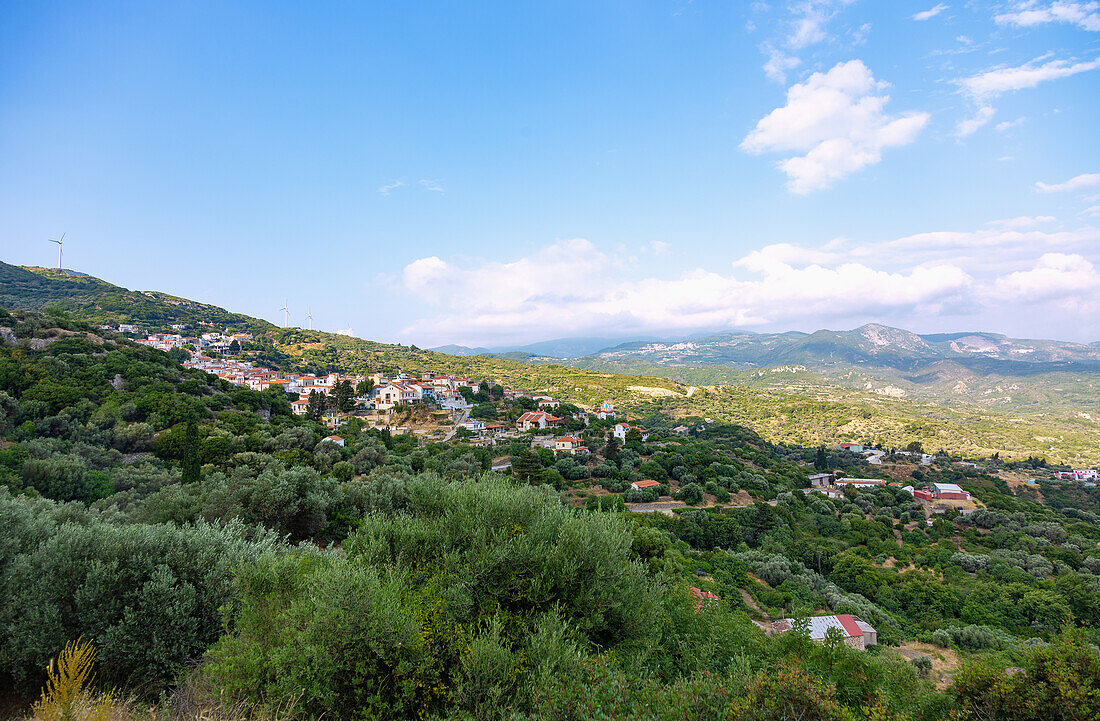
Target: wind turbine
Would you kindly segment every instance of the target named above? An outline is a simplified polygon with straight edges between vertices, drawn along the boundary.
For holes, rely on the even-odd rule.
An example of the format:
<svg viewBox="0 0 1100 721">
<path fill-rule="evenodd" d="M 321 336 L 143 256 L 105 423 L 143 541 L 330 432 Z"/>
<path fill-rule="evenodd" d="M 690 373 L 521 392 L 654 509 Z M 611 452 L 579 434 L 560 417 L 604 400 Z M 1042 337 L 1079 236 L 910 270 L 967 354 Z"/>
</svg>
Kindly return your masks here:
<svg viewBox="0 0 1100 721">
<path fill-rule="evenodd" d="M 284 313 L 284 328 L 288 327 L 289 312 L 286 299 L 284 301 L 284 305 L 281 309 Z"/>
<path fill-rule="evenodd" d="M 311 310 L 307 310 L 307 316 L 309 329 L 311 332 L 312 328 L 312 315 Z"/>
<path fill-rule="evenodd" d="M 59 253 L 58 260 L 58 269 L 61 270 L 62 268 L 62 259 L 63 241 L 66 234 L 63 234 L 59 240 L 49 239 L 48 242 L 52 242 L 57 244 Z"/>
</svg>

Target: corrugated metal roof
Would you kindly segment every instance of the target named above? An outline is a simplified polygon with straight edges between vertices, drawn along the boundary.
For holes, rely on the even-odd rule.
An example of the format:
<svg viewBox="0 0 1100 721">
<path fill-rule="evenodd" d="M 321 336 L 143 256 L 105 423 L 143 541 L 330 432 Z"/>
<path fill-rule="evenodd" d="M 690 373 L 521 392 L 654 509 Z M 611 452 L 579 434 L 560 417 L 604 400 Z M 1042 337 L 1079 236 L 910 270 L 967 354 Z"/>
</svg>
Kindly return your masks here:
<svg viewBox="0 0 1100 721">
<path fill-rule="evenodd" d="M 839 615 L 817 616 L 807 618 L 809 635 L 812 640 L 824 640 L 829 629 L 834 628 L 840 632 L 844 637 L 861 637 L 865 631 L 874 632 L 873 628 L 863 622 L 848 614 L 837 614 Z M 775 624 L 775 630 L 784 631 L 794 627 L 795 619 L 783 619 Z"/>
</svg>

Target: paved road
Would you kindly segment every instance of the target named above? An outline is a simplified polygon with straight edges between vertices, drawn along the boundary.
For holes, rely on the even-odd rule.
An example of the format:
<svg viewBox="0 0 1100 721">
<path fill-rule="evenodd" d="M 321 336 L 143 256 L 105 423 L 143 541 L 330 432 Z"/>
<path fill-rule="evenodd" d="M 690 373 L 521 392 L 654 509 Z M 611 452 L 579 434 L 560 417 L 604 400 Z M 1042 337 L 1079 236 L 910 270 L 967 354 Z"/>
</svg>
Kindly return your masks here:
<svg viewBox="0 0 1100 721">
<path fill-rule="evenodd" d="M 463 410 L 460 418 L 456 419 L 455 423 L 450 432 L 444 437 L 443 442 L 451 440 L 465 421 L 469 419 L 468 411 Z"/>
<path fill-rule="evenodd" d="M 875 465 L 881 465 L 883 456 L 887 453 L 884 451 L 878 450 L 876 451 L 872 451 L 868 456 L 868 463 Z"/>
</svg>

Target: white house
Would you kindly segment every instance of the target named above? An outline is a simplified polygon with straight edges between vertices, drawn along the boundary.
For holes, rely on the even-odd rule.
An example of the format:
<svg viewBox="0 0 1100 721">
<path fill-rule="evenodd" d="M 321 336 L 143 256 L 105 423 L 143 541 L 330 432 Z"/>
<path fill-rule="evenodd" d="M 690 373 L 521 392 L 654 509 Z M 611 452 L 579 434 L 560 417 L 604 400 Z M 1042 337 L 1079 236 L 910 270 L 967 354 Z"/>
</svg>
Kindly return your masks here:
<svg viewBox="0 0 1100 721">
<path fill-rule="evenodd" d="M 553 416 L 547 413 L 539 411 L 526 412 L 519 417 L 516 422 L 517 429 L 521 431 L 528 431 L 536 428 L 543 429 L 560 423 L 562 419 Z"/>
<path fill-rule="evenodd" d="M 650 432 L 641 428 L 635 427 L 625 423 L 619 423 L 614 426 L 613 431 L 614 437 L 625 443 L 627 434 L 632 430 L 638 431 L 641 435 L 643 441 L 647 440 Z"/>
<path fill-rule="evenodd" d="M 330 442 L 342 447 L 346 444 L 342 437 L 335 435 L 330 435 L 321 440 L 324 442 Z"/>
</svg>

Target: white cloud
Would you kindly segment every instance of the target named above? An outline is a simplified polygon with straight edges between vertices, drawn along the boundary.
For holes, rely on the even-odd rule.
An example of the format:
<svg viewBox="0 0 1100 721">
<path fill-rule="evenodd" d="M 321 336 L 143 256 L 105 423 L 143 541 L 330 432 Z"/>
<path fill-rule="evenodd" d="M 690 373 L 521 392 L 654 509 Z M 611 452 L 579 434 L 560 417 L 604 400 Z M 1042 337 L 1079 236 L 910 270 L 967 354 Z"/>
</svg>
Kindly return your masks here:
<svg viewBox="0 0 1100 721">
<path fill-rule="evenodd" d="M 392 191 L 406 184 L 400 180 L 396 180 L 392 182 L 379 187 L 378 192 L 385 196 L 390 195 Z"/>
<path fill-rule="evenodd" d="M 986 224 L 993 227 L 1009 230 L 1018 230 L 1032 228 L 1057 221 L 1053 216 L 1020 216 L 1015 218 L 992 221 Z"/>
<path fill-rule="evenodd" d="M 798 67 L 801 62 L 799 58 L 795 56 L 787 54 L 781 50 L 768 46 L 766 50 L 768 58 L 763 67 L 766 77 L 776 82 L 782 83 L 786 82 L 788 72 Z"/>
<path fill-rule="evenodd" d="M 815 73 L 803 83 L 795 84 L 788 90 L 786 104 L 763 117 L 741 143 L 741 149 L 753 154 L 794 151 L 804 153 L 779 162 L 779 168 L 789 177 L 788 188 L 793 192 L 803 194 L 827 187 L 837 180 L 870 165 L 880 162 L 882 149 L 903 146 L 913 142 L 929 118 L 927 113 L 911 112 L 891 117 L 883 110 L 890 97 L 882 93 L 889 84 L 875 79 L 870 71 L 859 59 L 837 64 L 826 73 Z"/>
<path fill-rule="evenodd" d="M 648 245 L 648 249 L 651 254 L 658 257 L 671 255 L 671 245 L 665 241 L 653 240 Z"/>
<path fill-rule="evenodd" d="M 919 12 L 913 15 L 911 19 L 918 21 L 924 21 L 933 18 L 949 8 L 947 4 L 940 3 L 927 10 Z"/>
<path fill-rule="evenodd" d="M 778 29 L 776 35 L 760 46 L 767 58 L 763 68 L 767 77 L 776 82 L 785 83 L 788 73 L 801 65 L 801 60 L 796 53 L 831 39 L 827 27 L 830 21 L 846 6 L 852 4 L 856 0 L 799 0 L 786 3 L 787 17 L 774 24 Z M 852 42 L 858 45 L 863 42 L 870 30 L 870 24 L 864 24 L 852 34 Z M 754 3 L 753 12 L 763 12 L 769 9 L 766 4 Z"/>
<path fill-rule="evenodd" d="M 1100 173 L 1091 173 L 1076 176 L 1062 183 L 1048 184 L 1040 181 L 1035 184 L 1036 190 L 1041 193 L 1070 192 L 1081 190 L 1100 186 Z"/>
<path fill-rule="evenodd" d="M 419 321 L 401 332 L 440 341 L 458 338 L 488 340 L 531 333 L 545 338 L 557 333 L 581 333 L 613 327 L 619 331 L 664 330 L 670 331 L 759 325 L 805 317 L 834 318 L 849 314 L 908 312 L 918 308 L 936 309 L 969 286 L 971 278 L 958 267 L 935 263 L 892 272 L 851 261 L 838 262 L 833 254 L 784 245 L 766 247 L 735 262 L 734 272 L 724 274 L 704 269 L 691 270 L 677 277 L 629 279 L 616 270 L 610 258 L 584 239 L 557 242 L 528 257 L 508 263 L 492 262 L 462 270 L 435 258 L 418 259 L 406 267 L 406 290 L 417 295 L 443 271 L 451 281 L 436 287 L 438 298 L 432 304 L 444 310 L 440 315 Z M 738 278 L 737 270 L 750 272 L 751 278 Z"/>
<path fill-rule="evenodd" d="M 960 85 L 974 98 L 982 99 L 995 97 L 1006 92 L 1035 87 L 1045 81 L 1068 77 L 1084 72 L 1100 68 L 1100 58 L 1091 61 L 1071 63 L 1065 60 L 1054 60 L 1040 64 L 1038 59 L 1017 67 L 1003 67 L 981 73 L 961 80 Z"/>
<path fill-rule="evenodd" d="M 409 262 L 403 273 L 405 291 L 429 307 L 429 314 L 402 330 L 402 335 L 427 344 L 512 342 L 591 333 L 684 333 L 740 327 L 851 327 L 869 319 L 904 326 L 915 323 L 935 327 L 937 319 L 981 313 L 981 319 L 1008 312 L 1021 332 L 1028 321 L 1032 332 L 1048 331 L 1053 313 L 1063 327 L 1092 332 L 1100 305 L 1100 229 L 1087 226 L 1068 231 L 1044 232 L 1038 228 L 1058 221 L 1050 216 L 1023 216 L 994 221 L 979 230 L 929 232 L 886 241 L 857 244 L 838 239 L 816 248 L 789 243 L 766 245 L 733 260 L 727 271 L 713 267 L 692 269 L 679 274 L 641 273 L 583 239 L 559 241 L 511 261 L 488 261 L 459 265 L 434 256 Z"/>
<path fill-rule="evenodd" d="M 1012 121 L 1006 121 L 999 123 L 995 126 L 995 129 L 1000 132 L 1004 132 L 1011 129 L 1019 126 L 1026 122 L 1026 117 L 1020 117 Z"/>
<path fill-rule="evenodd" d="M 1087 31 L 1100 32 L 1100 2 L 1093 1 L 1079 2 L 1068 0 L 1058 0 L 1046 6 L 1038 6 L 1034 0 L 1023 2 L 1017 2 L 1013 11 L 996 15 L 995 20 L 998 24 L 1022 27 L 1030 27 L 1050 23 L 1060 23 L 1073 24 Z"/>
<path fill-rule="evenodd" d="M 443 193 L 444 189 L 438 180 L 422 179 L 417 182 L 426 190 L 436 192 Z"/>
<path fill-rule="evenodd" d="M 978 108 L 974 116 L 960 120 L 957 124 L 956 129 L 956 135 L 961 138 L 971 135 L 990 121 L 996 112 L 995 108 L 988 106 L 983 106 Z"/>
<path fill-rule="evenodd" d="M 1100 217 L 1100 205 L 1094 205 L 1082 211 L 1081 211 L 1080 215 L 1087 217 Z"/>
<path fill-rule="evenodd" d="M 1100 275 L 1093 264 L 1080 254 L 1046 253 L 1039 257 L 1032 269 L 1013 272 L 996 279 L 990 292 L 991 296 L 1002 300 L 1029 303 L 1056 301 L 1065 309 L 1077 312 L 1089 312 L 1097 308 L 1100 297 Z"/>
</svg>

